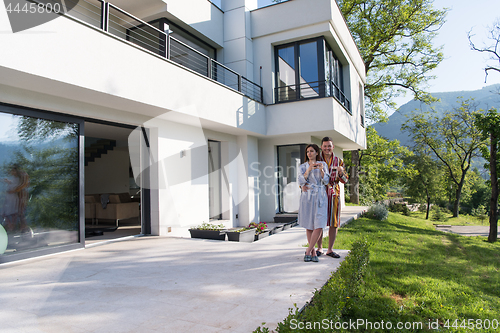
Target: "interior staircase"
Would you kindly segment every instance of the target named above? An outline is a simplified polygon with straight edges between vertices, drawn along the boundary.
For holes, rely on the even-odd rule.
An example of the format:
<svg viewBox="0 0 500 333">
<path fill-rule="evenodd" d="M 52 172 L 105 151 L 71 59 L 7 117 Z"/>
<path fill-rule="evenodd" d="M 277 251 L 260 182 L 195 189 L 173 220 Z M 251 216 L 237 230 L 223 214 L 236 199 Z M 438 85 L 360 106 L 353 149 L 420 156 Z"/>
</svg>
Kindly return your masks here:
<svg viewBox="0 0 500 333">
<path fill-rule="evenodd" d="M 94 161 L 102 156 L 102 155 L 107 154 L 108 151 L 113 150 L 116 145 L 116 140 L 111 140 L 101 139 L 87 147 L 85 147 L 85 166 L 88 166 L 89 163 Z"/>
</svg>

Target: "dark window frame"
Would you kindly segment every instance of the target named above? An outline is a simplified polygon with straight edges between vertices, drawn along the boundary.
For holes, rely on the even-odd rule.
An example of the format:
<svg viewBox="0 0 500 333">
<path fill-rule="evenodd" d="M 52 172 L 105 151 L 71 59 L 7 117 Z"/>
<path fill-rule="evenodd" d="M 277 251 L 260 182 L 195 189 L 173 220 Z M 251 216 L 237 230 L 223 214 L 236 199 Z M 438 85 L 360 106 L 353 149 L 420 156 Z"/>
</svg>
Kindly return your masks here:
<svg viewBox="0 0 500 333">
<path fill-rule="evenodd" d="M 8 104 L 0 102 L 0 113 L 32 117 L 41 119 L 78 124 L 79 129 L 78 134 L 78 172 L 79 182 L 78 197 L 79 195 L 78 214 L 79 238 L 76 243 L 60 245 L 48 248 L 39 248 L 24 252 L 10 254 L 7 256 L 0 256 L 0 264 L 47 255 L 83 248 L 85 247 L 85 224 L 83 211 L 85 211 L 84 202 L 84 120 L 81 118 L 43 110 L 16 105 Z"/>
<path fill-rule="evenodd" d="M 349 99 L 345 98 L 344 79 L 344 66 L 328 43 L 324 36 L 311 38 L 274 46 L 275 76 L 275 89 L 274 93 L 275 103 L 282 103 L 299 101 L 309 99 L 328 97 L 333 97 L 338 100 L 341 105 L 345 108 L 348 113 L 352 115 Z M 318 78 L 317 87 L 309 87 L 306 89 L 318 89 L 318 96 L 310 97 L 302 97 L 300 85 L 301 70 L 300 65 L 300 45 L 312 42 L 316 41 L 317 45 Z M 279 50 L 293 46 L 294 52 L 295 80 L 295 98 L 290 99 L 280 100 L 280 84 Z M 337 81 L 335 84 L 340 92 L 338 95 L 333 92 L 334 89 L 332 77 L 327 81 L 325 70 L 326 58 L 331 54 L 333 58 L 329 62 L 329 71 L 331 75 L 338 74 Z M 335 65 L 338 66 L 338 73 L 335 70 Z M 327 84 L 330 90 L 327 90 Z"/>
</svg>

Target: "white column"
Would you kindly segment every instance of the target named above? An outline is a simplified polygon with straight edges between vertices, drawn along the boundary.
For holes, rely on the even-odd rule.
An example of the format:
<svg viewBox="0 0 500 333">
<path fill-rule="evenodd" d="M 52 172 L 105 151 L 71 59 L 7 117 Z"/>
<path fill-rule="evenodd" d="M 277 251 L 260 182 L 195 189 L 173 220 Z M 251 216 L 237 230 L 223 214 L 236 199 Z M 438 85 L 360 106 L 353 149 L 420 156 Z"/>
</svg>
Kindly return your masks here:
<svg viewBox="0 0 500 333">
<path fill-rule="evenodd" d="M 251 35 L 251 27 L 250 10 L 257 9 L 257 0 L 222 0 L 222 8 L 224 12 L 224 64 L 238 73 L 253 81 L 253 49 Z"/>
<path fill-rule="evenodd" d="M 252 222 L 259 222 L 260 218 L 259 207 L 259 191 L 258 187 L 259 173 L 256 164 L 258 161 L 258 141 L 256 138 L 247 136 L 238 136 L 237 142 L 242 158 L 242 163 L 239 163 L 238 168 L 238 192 L 235 198 L 238 203 L 238 207 L 237 211 L 238 217 L 236 224 L 240 226 L 245 226 Z"/>
</svg>

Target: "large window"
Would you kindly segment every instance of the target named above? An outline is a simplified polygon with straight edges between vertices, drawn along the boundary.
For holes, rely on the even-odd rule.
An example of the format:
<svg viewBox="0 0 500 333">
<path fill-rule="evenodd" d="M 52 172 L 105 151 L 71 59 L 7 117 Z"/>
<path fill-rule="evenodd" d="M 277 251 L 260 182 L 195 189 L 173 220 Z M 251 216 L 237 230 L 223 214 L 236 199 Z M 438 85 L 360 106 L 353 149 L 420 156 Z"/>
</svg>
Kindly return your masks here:
<svg viewBox="0 0 500 333">
<path fill-rule="evenodd" d="M 40 118 L 33 116 L 14 114 L 0 112 L 0 205 L 1 213 L 0 242 L 0 263 L 8 256 L 36 250 L 58 247 L 79 242 L 79 124 Z"/>
<path fill-rule="evenodd" d="M 276 102 L 283 102 L 320 97 L 335 97 L 350 113 L 350 103 L 344 94 L 343 75 L 343 68 L 341 63 L 323 37 L 301 41 L 279 46 L 275 48 L 276 60 Z"/>
<path fill-rule="evenodd" d="M 278 160 L 278 185 L 279 191 L 278 191 L 279 213 L 296 213 L 299 207 L 300 191 L 299 185 L 297 179 L 297 174 L 300 164 L 304 162 L 306 144 L 298 144 L 294 145 L 277 146 Z"/>
</svg>

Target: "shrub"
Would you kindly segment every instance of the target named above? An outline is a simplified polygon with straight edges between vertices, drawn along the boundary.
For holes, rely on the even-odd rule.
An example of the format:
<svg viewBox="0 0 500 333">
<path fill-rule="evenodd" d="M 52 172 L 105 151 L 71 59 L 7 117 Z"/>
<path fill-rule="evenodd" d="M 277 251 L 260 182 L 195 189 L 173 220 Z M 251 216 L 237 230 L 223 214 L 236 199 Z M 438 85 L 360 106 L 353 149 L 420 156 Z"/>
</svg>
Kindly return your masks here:
<svg viewBox="0 0 500 333">
<path fill-rule="evenodd" d="M 369 260 L 369 247 L 367 242 L 364 240 L 353 243 L 351 251 L 342 263 L 336 272 L 333 272 L 328 282 L 324 285 L 322 289 L 316 291 L 311 302 L 307 304 L 303 311 L 296 309 L 290 309 L 290 315 L 281 323 L 279 323 L 276 331 L 280 333 L 289 332 L 311 332 L 307 327 L 295 329 L 291 327 L 292 320 L 299 322 L 320 322 L 326 318 L 336 321 L 340 321 L 343 315 L 347 313 L 356 300 L 360 295 L 360 288 L 363 282 L 363 277 L 366 271 Z M 255 332 L 263 332 L 260 327 Z"/>
<path fill-rule="evenodd" d="M 381 220 L 381 221 L 386 219 L 388 215 L 388 209 L 386 205 L 379 203 L 375 203 L 369 208 L 367 213 L 367 217 L 379 220 Z"/>
<path fill-rule="evenodd" d="M 445 221 L 446 219 L 445 213 L 445 209 L 442 208 L 438 206 L 434 206 L 432 210 L 431 219 L 433 221 Z"/>
<path fill-rule="evenodd" d="M 426 212 L 427 210 L 427 205 L 425 204 L 420 204 L 418 207 L 418 211 L 421 212 Z"/>
<path fill-rule="evenodd" d="M 221 230 L 225 228 L 223 224 L 216 225 L 205 222 L 202 223 L 202 224 L 196 227 L 192 228 L 193 229 L 204 230 Z"/>
<path fill-rule="evenodd" d="M 484 205 L 480 204 L 477 208 L 473 208 L 471 214 L 473 216 L 477 217 L 481 222 L 482 225 L 487 217 L 487 213 L 486 208 Z"/>
<path fill-rule="evenodd" d="M 410 210 L 406 204 L 404 204 L 402 208 L 402 214 L 406 216 L 410 216 L 411 215 L 411 211 Z"/>
</svg>

